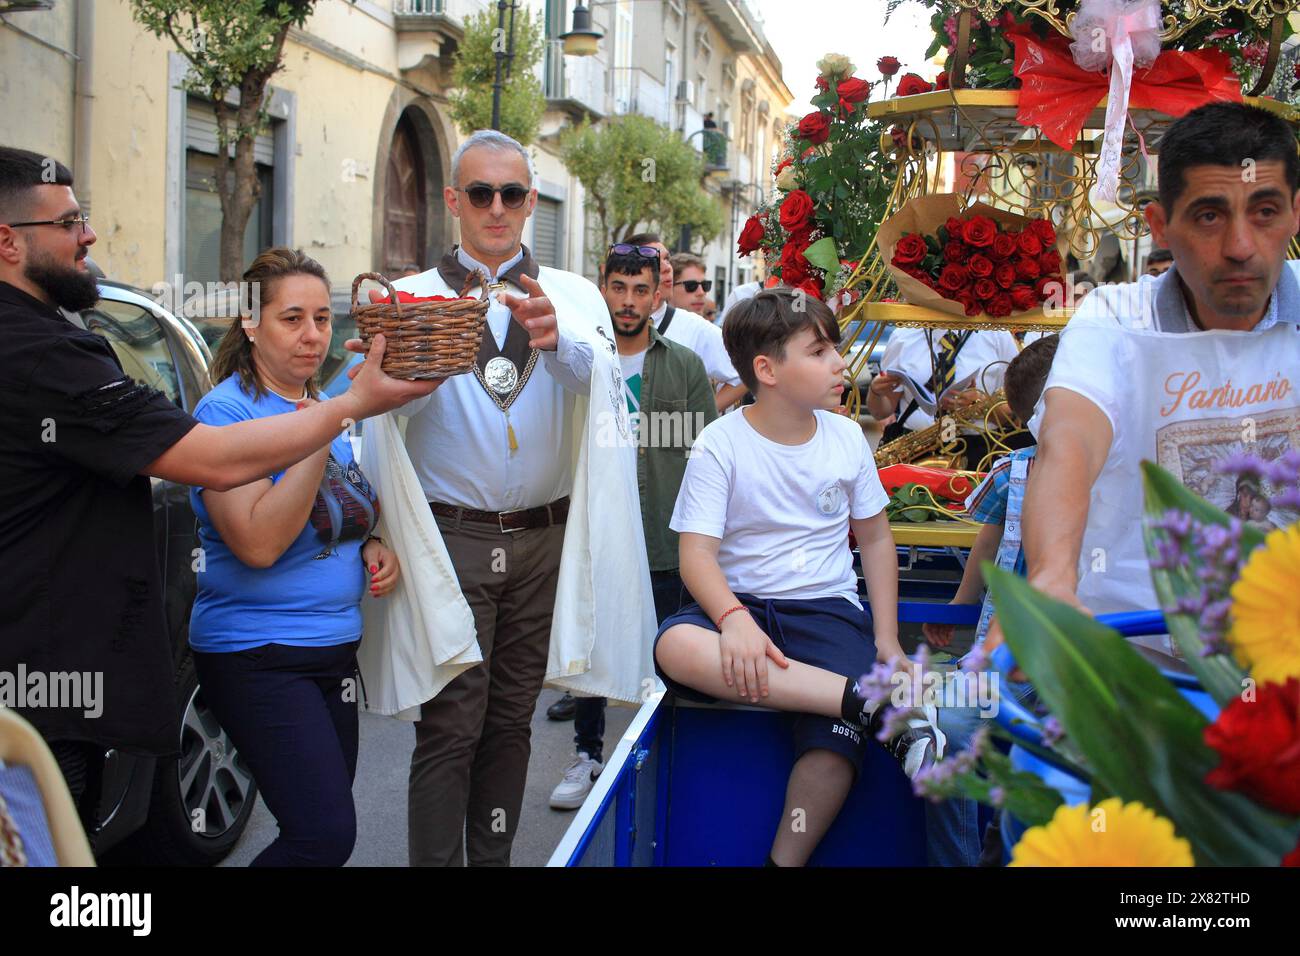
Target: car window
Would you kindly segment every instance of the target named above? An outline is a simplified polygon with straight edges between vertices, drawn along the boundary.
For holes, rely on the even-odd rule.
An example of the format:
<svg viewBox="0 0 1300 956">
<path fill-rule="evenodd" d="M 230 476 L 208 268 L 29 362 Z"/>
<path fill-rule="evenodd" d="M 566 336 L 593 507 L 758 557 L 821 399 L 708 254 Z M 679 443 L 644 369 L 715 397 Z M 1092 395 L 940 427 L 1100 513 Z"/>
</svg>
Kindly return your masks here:
<svg viewBox="0 0 1300 956">
<path fill-rule="evenodd" d="M 103 298 L 93 307 L 80 313 L 86 328 L 108 340 L 127 374 L 140 383 L 157 389 L 179 406 L 183 407 L 178 376 L 160 324 L 153 314 L 140 306 Z"/>
</svg>

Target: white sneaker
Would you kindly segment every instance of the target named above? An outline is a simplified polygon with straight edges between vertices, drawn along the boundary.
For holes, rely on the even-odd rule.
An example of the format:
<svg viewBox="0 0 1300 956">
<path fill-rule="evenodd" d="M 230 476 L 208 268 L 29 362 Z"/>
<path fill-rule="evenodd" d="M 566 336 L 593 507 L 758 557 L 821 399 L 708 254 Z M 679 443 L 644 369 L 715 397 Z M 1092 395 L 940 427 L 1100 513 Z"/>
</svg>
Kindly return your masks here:
<svg viewBox="0 0 1300 956">
<path fill-rule="evenodd" d="M 923 769 L 942 759 L 946 750 L 946 736 L 939 728 L 936 708 L 930 704 L 916 709 L 908 719 L 906 729 L 892 738 L 883 746 L 898 761 L 907 777 L 912 780 Z M 879 729 L 880 717 L 883 712 L 883 707 L 869 717 L 869 729 L 874 735 Z"/>
<path fill-rule="evenodd" d="M 553 791 L 550 798 L 550 805 L 553 809 L 566 810 L 579 808 L 585 800 L 603 769 L 603 763 L 594 759 L 580 750 L 573 761 L 566 767 L 562 780 Z"/>
<path fill-rule="evenodd" d="M 908 729 L 893 739 L 887 746 L 890 751 L 899 761 L 907 777 L 914 780 L 920 771 L 943 758 L 946 748 L 946 735 L 939 729 L 936 708 L 932 705 L 925 705 L 918 714 L 908 720 Z"/>
</svg>

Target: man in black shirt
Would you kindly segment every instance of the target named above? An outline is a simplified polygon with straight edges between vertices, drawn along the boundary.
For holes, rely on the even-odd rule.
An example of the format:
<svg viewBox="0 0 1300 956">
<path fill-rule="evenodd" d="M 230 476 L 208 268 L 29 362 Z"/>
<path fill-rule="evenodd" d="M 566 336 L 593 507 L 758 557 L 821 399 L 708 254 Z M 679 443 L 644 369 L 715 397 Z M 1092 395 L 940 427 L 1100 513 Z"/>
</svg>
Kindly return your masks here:
<svg viewBox="0 0 1300 956">
<path fill-rule="evenodd" d="M 389 410 L 430 392 L 436 385 L 392 380 L 379 369 L 384 345 L 379 337 L 347 393 L 294 413 L 220 427 L 202 426 L 158 392 L 128 378 L 107 341 L 70 323 L 58 309 L 79 310 L 93 305 L 99 294 L 83 260 L 96 237 L 75 199 L 69 169 L 35 153 L 0 147 L 0 322 L 4 359 L 0 366 L 0 566 L 7 581 L 0 591 L 0 681 L 50 680 L 54 674 L 102 674 L 98 714 L 50 700 L 17 709 L 40 730 L 67 768 L 108 747 L 150 756 L 176 752 L 180 735 L 153 527 L 150 476 L 224 491 L 284 469 L 330 442 L 347 423 Z"/>
</svg>

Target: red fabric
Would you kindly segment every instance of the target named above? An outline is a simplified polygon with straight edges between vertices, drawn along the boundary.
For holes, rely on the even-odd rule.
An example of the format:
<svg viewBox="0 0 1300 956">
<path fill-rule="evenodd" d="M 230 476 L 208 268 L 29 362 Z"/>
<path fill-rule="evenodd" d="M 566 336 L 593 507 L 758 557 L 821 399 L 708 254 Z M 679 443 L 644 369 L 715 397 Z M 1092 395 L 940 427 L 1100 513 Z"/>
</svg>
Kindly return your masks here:
<svg viewBox="0 0 1300 956">
<path fill-rule="evenodd" d="M 1037 126 L 1050 141 L 1067 150 L 1074 145 L 1087 116 L 1109 92 L 1108 74 L 1084 70 L 1074 63 L 1067 38 L 1057 35 L 1044 41 L 1023 29 L 1006 31 L 1015 45 L 1014 72 L 1021 82 L 1017 121 L 1026 126 Z M 1164 51 L 1149 69 L 1134 69 L 1129 108 L 1156 110 L 1177 118 L 1202 105 L 1215 101 L 1241 102 L 1240 80 L 1232 72 L 1230 58 L 1217 49 L 1190 51 Z"/>
<path fill-rule="evenodd" d="M 964 502 L 973 489 L 974 484 L 969 476 L 956 473 L 954 470 L 903 464 L 896 464 L 880 469 L 879 476 L 885 491 L 890 494 L 905 484 L 916 483 L 925 486 L 938 498 L 960 503 Z"/>
<path fill-rule="evenodd" d="M 404 291 L 395 290 L 398 302 L 403 303 L 411 303 L 437 301 L 457 301 L 459 297 L 428 296 L 424 297 L 418 297 Z"/>
</svg>

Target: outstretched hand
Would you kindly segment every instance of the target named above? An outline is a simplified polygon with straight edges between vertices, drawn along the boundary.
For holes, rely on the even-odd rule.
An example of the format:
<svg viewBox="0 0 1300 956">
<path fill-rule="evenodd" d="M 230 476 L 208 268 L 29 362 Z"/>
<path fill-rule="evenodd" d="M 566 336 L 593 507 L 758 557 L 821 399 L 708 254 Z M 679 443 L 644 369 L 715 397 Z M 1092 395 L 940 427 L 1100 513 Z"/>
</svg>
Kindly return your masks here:
<svg viewBox="0 0 1300 956">
<path fill-rule="evenodd" d="M 373 339 L 368 351 L 362 339 L 350 339 L 345 342 L 345 349 L 366 355 L 366 360 L 348 369 L 347 374 L 352 383 L 348 393 L 361 402 L 361 417 L 368 417 L 392 410 L 433 392 L 445 380 L 414 381 L 392 378 L 382 371 L 382 361 L 386 345 L 384 336 L 378 333 Z"/>
<path fill-rule="evenodd" d="M 529 295 L 525 298 L 501 292 L 497 300 L 510 309 L 513 317 L 528 331 L 530 338 L 529 347 L 546 351 L 556 351 L 558 347 L 558 327 L 554 306 L 535 280 L 527 276 L 521 276 L 521 284 Z"/>
</svg>

